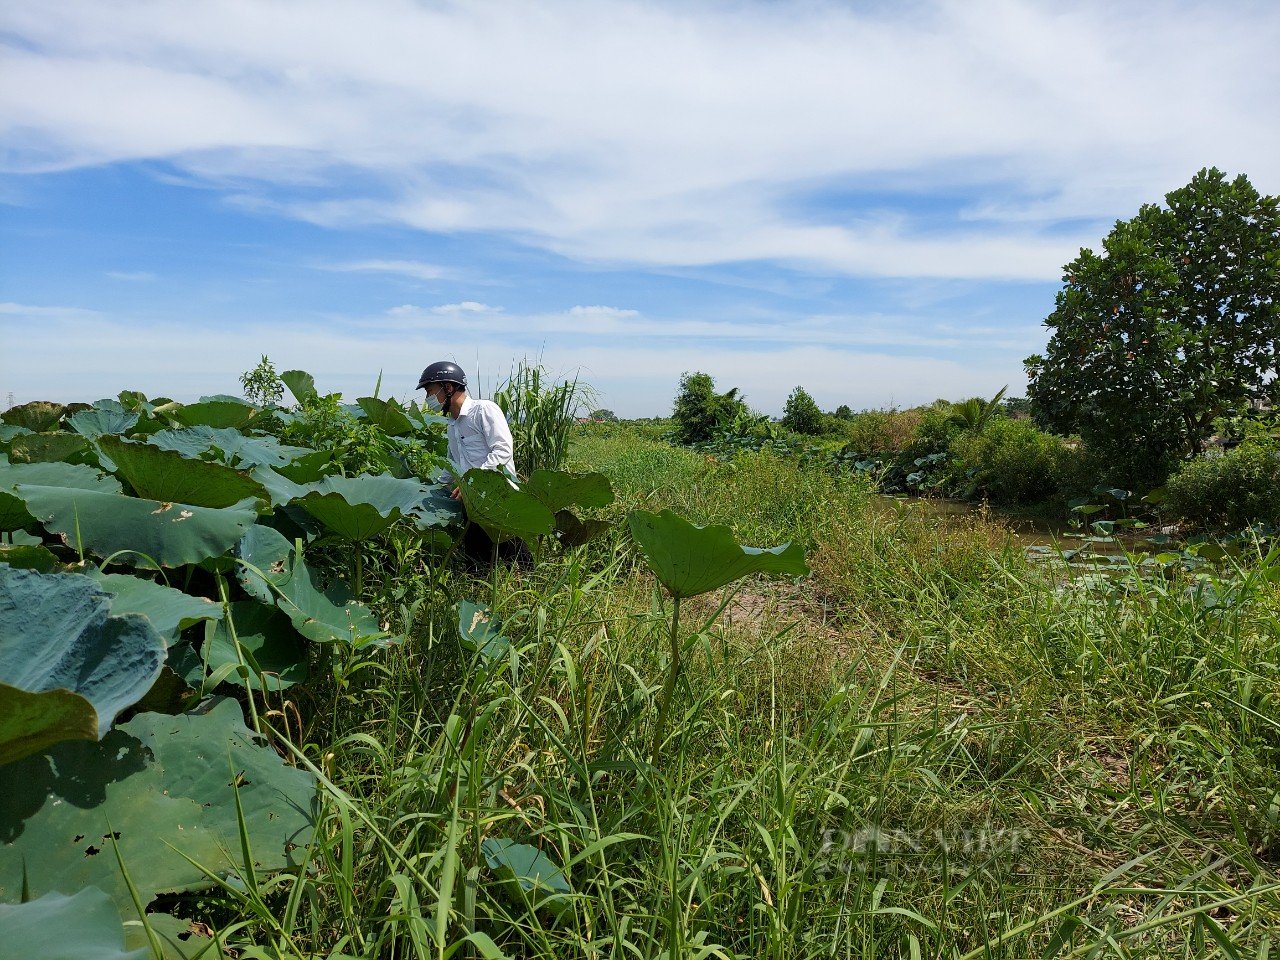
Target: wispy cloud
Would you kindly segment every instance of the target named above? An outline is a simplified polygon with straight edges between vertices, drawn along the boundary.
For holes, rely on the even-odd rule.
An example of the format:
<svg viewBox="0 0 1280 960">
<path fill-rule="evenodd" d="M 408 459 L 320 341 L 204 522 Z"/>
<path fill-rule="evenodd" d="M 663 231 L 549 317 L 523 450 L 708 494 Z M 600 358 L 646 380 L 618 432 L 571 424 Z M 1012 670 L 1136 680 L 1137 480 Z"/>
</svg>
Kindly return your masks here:
<svg viewBox="0 0 1280 960">
<path fill-rule="evenodd" d="M 463 272 L 447 267 L 419 261 L 403 260 L 364 260 L 326 265 L 322 269 L 343 272 L 377 273 L 397 275 L 425 281 L 448 280 L 457 280 L 465 278 Z"/>
</svg>

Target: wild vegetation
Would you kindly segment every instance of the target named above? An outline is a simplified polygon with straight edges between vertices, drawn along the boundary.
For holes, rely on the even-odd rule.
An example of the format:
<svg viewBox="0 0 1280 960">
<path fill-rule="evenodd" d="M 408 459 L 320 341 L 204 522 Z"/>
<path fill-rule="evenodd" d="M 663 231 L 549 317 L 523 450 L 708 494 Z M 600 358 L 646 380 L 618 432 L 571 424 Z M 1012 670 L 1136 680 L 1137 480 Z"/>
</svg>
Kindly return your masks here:
<svg viewBox="0 0 1280 960">
<path fill-rule="evenodd" d="M 666 442 L 667 425 L 574 425 L 564 458 L 512 488 L 469 476 L 467 510 L 497 536 L 519 533 L 535 546 L 537 564 L 471 578 L 450 557 L 459 519 L 430 482 L 441 452 L 439 420 L 375 395 L 347 405 L 292 371 L 279 376 L 296 402 L 275 406 L 264 375 L 256 405 L 227 396 L 185 406 L 130 393 L 80 409 L 33 404 L 5 414 L 0 465 L 0 600 L 29 619 L 0 618 L 3 844 L 0 848 L 0 940 L 35 954 L 51 932 L 158 956 L 315 957 L 783 957 L 1268 956 L 1280 913 L 1277 723 L 1280 555 L 1255 538 L 1222 550 L 1118 557 L 1104 575 L 1083 556 L 1026 559 L 1001 523 L 981 514 L 944 520 L 874 495 L 874 471 L 788 451 L 785 434 L 736 409 L 739 427 L 774 431 L 776 444 L 723 456 Z M 23 667 L 54 613 L 78 629 L 59 639 L 87 666 L 33 677 Z M 876 417 L 885 436 L 963 438 L 962 411 L 937 407 L 901 430 L 896 413 Z M 523 408 L 563 420 L 565 405 L 534 398 Z M 97 678 L 134 676 L 128 689 Z"/>
</svg>

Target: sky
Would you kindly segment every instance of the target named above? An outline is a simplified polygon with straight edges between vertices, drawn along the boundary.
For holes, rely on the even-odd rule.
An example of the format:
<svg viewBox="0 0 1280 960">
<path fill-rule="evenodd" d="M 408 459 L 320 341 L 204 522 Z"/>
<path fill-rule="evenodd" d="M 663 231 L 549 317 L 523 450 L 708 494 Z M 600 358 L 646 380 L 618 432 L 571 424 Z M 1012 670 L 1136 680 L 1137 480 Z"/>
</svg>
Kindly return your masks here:
<svg viewBox="0 0 1280 960">
<path fill-rule="evenodd" d="M 705 371 L 761 412 L 777 416 L 797 385 L 824 407 L 881 408 L 1025 391 L 1024 357 L 1043 350 L 1064 264 L 1207 165 L 1247 177 L 1266 195 L 1280 192 L 1280 2 L 1084 0 L 865 0 L 429 2 L 425 0 L 203 0 L 198 5 L 142 0 L 0 0 L 0 408 L 32 400 L 91 401 L 129 389 L 185 401 L 240 392 L 239 376 L 267 355 L 278 370 L 308 370 L 323 392 L 412 398 L 420 369 L 438 358 L 457 361 L 485 396 L 524 358 L 595 388 L 599 405 L 625 417 L 668 416 L 683 372 Z"/>
</svg>

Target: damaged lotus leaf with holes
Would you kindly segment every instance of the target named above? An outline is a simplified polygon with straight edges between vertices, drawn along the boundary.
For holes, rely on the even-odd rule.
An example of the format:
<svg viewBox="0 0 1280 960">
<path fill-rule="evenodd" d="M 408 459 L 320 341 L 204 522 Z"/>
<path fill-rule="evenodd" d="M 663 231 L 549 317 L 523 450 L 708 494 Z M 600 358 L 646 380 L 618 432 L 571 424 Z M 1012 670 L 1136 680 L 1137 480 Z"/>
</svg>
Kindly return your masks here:
<svg viewBox="0 0 1280 960">
<path fill-rule="evenodd" d="M 22 427 L 35 433 L 45 432 L 55 429 L 66 411 L 66 407 L 59 403 L 44 401 L 33 401 L 28 403 L 12 407 L 0 414 L 0 418 L 6 424 Z"/>
<path fill-rule="evenodd" d="M 688 598 L 713 590 L 753 573 L 804 576 L 809 573 L 802 548 L 797 544 L 785 544 L 771 549 L 740 546 L 727 526 L 697 527 L 667 509 L 656 515 L 643 511 L 633 511 L 628 518 L 632 535 L 644 554 L 648 566 L 674 598 Z"/>
<path fill-rule="evenodd" d="M 147 619 L 136 614 L 110 615 L 110 597 L 89 578 L 76 574 L 49 574 L 0 566 L 0 682 L 34 695 L 63 689 L 83 697 L 96 712 L 98 738 L 105 735 L 117 713 L 143 698 L 158 675 L 165 658 L 165 644 Z M 36 737 L 31 731 L 38 705 L 29 699 L 4 696 L 0 713 L 0 761 L 11 760 L 45 747 L 72 713 L 74 705 L 48 697 L 49 722 Z M 77 718 L 66 730 L 67 737 L 83 737 L 83 723 Z"/>
<path fill-rule="evenodd" d="M 489 607 L 477 604 L 471 601 L 463 600 L 458 603 L 460 637 L 464 648 L 478 653 L 487 660 L 496 660 L 505 656 L 510 648 L 510 641 L 500 633 L 500 622 Z"/>
<path fill-rule="evenodd" d="M 237 790 L 257 875 L 301 865 L 314 831 L 315 780 L 311 774 L 285 765 L 280 756 L 245 727 L 237 701 L 219 698 L 207 703 L 202 711 L 174 716 L 146 712 L 115 728 L 100 743 L 62 742 L 48 753 L 0 768 L 0 903 L 22 900 L 24 863 L 31 897 L 98 886 L 109 894 L 124 917 L 134 920 L 137 914 L 111 845 L 115 842 L 145 905 L 160 894 L 214 886 L 205 871 L 221 877 L 242 872 Z"/>
<path fill-rule="evenodd" d="M 211 508 L 177 502 L 164 502 L 86 490 L 19 484 L 14 492 L 34 518 L 50 532 L 59 535 L 69 547 L 102 558 L 128 550 L 118 559 L 139 566 L 151 566 L 151 560 L 169 569 L 221 556 L 233 547 L 256 521 L 259 501 L 255 496 L 225 508 Z"/>
<path fill-rule="evenodd" d="M 475 468 L 467 471 L 458 484 L 469 519 L 480 526 L 495 541 L 516 537 L 527 538 L 551 534 L 555 526 L 554 514 L 546 505 L 530 494 L 513 487 L 505 475 L 496 471 Z"/>
<path fill-rule="evenodd" d="M 98 446 L 116 466 L 116 473 L 128 482 L 139 497 L 162 502 L 177 502 L 201 507 L 220 508 L 229 507 L 249 499 L 256 499 L 265 506 L 271 498 L 263 486 L 246 474 L 222 465 L 186 457 L 179 453 L 163 449 L 148 443 L 133 442 L 115 436 L 100 438 Z"/>
<path fill-rule="evenodd" d="M 247 593 L 265 603 L 273 603 L 288 616 L 297 631 L 307 638 L 317 642 L 343 642 L 358 645 L 387 638 L 366 606 L 353 600 L 350 590 L 343 584 L 335 583 L 322 591 L 316 583 L 313 573 L 296 553 L 294 546 L 277 531 L 263 525 L 255 525 L 246 533 L 236 550 L 243 563 L 237 568 L 237 576 Z"/>
</svg>

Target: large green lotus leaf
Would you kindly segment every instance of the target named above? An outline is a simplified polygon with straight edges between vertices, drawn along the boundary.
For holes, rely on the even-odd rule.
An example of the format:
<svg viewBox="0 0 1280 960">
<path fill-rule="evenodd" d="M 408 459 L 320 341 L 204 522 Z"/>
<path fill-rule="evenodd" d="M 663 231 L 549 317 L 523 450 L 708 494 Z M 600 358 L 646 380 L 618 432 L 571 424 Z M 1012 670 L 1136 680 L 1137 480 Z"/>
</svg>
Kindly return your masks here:
<svg viewBox="0 0 1280 960">
<path fill-rule="evenodd" d="M 343 642 L 356 644 L 386 637 L 368 608 L 353 600 L 345 584 L 335 583 L 321 592 L 314 574 L 297 555 L 294 546 L 273 528 L 259 524 L 250 528 L 236 550 L 244 563 L 238 570 L 238 578 L 248 593 L 264 602 L 276 604 L 291 620 L 295 629 L 308 639 L 318 642 Z"/>
<path fill-rule="evenodd" d="M 0 530 L 9 531 L 21 529 L 36 522 L 21 499 L 13 492 L 18 483 L 118 493 L 122 488 L 117 480 L 89 466 L 55 463 L 13 464 L 0 457 Z"/>
<path fill-rule="evenodd" d="M 251 600 L 232 602 L 230 625 L 224 620 L 217 625 L 204 659 L 210 672 L 224 665 L 241 663 L 229 629 L 232 623 L 246 663 L 253 673 L 252 684 L 258 689 L 258 674 L 262 676 L 268 690 L 280 690 L 306 680 L 308 673 L 308 641 L 295 630 L 289 617 L 277 607 Z"/>
<path fill-rule="evenodd" d="M 47 753 L 0 768 L 0 897 L 0 902 L 15 902 L 21 898 L 24 862 L 32 895 L 97 886 L 108 892 L 126 919 L 137 915 L 110 845 L 114 840 L 144 903 L 163 892 L 208 888 L 213 883 L 184 854 L 218 875 L 240 874 L 240 845 L 235 793 L 238 789 L 257 875 L 298 864 L 294 851 L 312 839 L 315 780 L 309 773 L 288 766 L 243 725 L 240 705 L 230 698 L 211 701 L 206 711 L 177 715 L 142 713 L 111 731 L 103 742 L 63 742 Z"/>
<path fill-rule="evenodd" d="M 188 594 L 176 589 L 139 577 L 122 574 L 107 574 L 90 564 L 83 572 L 105 592 L 112 595 L 110 606 L 111 615 L 116 616 L 126 613 L 137 613 L 145 616 L 169 646 L 179 641 L 182 630 L 203 620 L 222 620 L 224 612 L 221 604 L 205 598 Z"/>
<path fill-rule="evenodd" d="M 203 398 L 200 402 L 176 407 L 167 411 L 167 417 L 189 427 L 206 426 L 218 429 L 224 428 L 243 429 L 259 413 L 258 408 L 242 400 L 211 398 Z"/>
<path fill-rule="evenodd" d="M 398 479 L 387 474 L 351 476 L 324 477 L 306 494 L 295 502 L 340 536 L 355 541 L 368 539 L 383 531 L 402 516 L 412 513 L 428 498 L 431 489 L 418 481 Z"/>
<path fill-rule="evenodd" d="M 281 380 L 291 392 L 298 404 L 303 404 L 318 397 L 314 379 L 310 374 L 299 370 L 284 371 L 280 376 Z"/>
<path fill-rule="evenodd" d="M 258 499 L 247 499 L 230 507 L 216 508 L 130 497 L 115 493 L 19 484 L 15 494 L 24 501 L 28 510 L 48 531 L 58 534 L 68 546 L 104 558 L 122 552 L 120 561 L 148 567 L 153 562 L 171 568 L 218 557 L 230 550 L 257 519 Z"/>
<path fill-rule="evenodd" d="M 90 450 L 89 441 L 77 433 L 59 432 L 50 433 L 33 433 L 14 438 L 10 445 L 10 460 L 15 463 L 56 462 L 72 462 L 85 463 Z"/>
<path fill-rule="evenodd" d="M 125 478 L 140 497 L 163 502 L 178 502 L 197 506 L 219 508 L 231 506 L 250 498 L 260 500 L 264 505 L 270 502 L 270 496 L 263 486 L 246 474 L 222 465 L 185 457 L 175 451 L 165 450 L 148 443 L 133 442 L 117 437 L 103 437 L 97 444 L 116 465 L 117 473 Z"/>
<path fill-rule="evenodd" d="M 44 401 L 34 401 L 7 409 L 0 416 L 4 423 L 24 428 L 33 432 L 43 432 L 53 429 L 60 421 L 66 411 L 66 407 L 59 403 Z"/>
<path fill-rule="evenodd" d="M 283 507 L 306 495 L 312 488 L 305 484 L 295 482 L 269 466 L 259 465 L 251 469 L 250 476 L 267 491 L 273 508 Z"/>
<path fill-rule="evenodd" d="M 85 697 L 66 689 L 56 689 L 39 692 L 31 692 L 0 682 L 0 766 L 47 750 L 55 744 L 67 740 L 97 740 L 99 736 L 99 718 L 93 706 Z"/>
<path fill-rule="evenodd" d="M 91 409 L 78 412 L 66 418 L 66 423 L 74 431 L 94 441 L 102 436 L 124 434 L 137 424 L 139 415 L 125 409 L 117 400 L 99 400 Z"/>
<path fill-rule="evenodd" d="M 33 432 L 24 427 L 4 423 L 0 425 L 0 452 L 7 451 L 13 440 L 22 436 L 30 435 Z"/>
<path fill-rule="evenodd" d="M 465 473 L 458 485 L 470 520 L 479 524 L 495 541 L 514 537 L 527 538 L 553 533 L 555 524 L 554 513 L 534 496 L 512 487 L 505 475 L 495 471 L 474 468 Z"/>
<path fill-rule="evenodd" d="M 753 573 L 761 573 L 803 576 L 809 573 L 802 548 L 797 544 L 786 544 L 772 548 L 753 548 L 739 545 L 727 526 L 698 527 L 665 509 L 658 515 L 635 510 L 628 517 L 631 534 L 640 547 L 651 570 L 673 597 L 684 598 L 702 594 Z"/>
<path fill-rule="evenodd" d="M 0 904 L 0 940 L 9 956 L 45 960 L 152 960 L 150 948 L 127 950 L 125 932 L 119 910 L 106 892 L 95 887 L 86 887 L 69 896 L 54 891 L 26 903 Z"/>
<path fill-rule="evenodd" d="M 149 437 L 148 442 L 163 449 L 172 450 L 194 459 L 211 459 L 207 455 L 213 453 L 213 458 L 227 465 L 237 465 L 244 468 L 260 465 L 283 466 L 303 456 L 315 452 L 307 448 L 283 445 L 268 437 L 251 436 L 230 428 L 216 429 L 205 425 L 187 428 L 162 430 Z"/>
<path fill-rule="evenodd" d="M 512 897 L 517 903 L 528 902 L 537 909 L 545 909 L 556 916 L 570 905 L 571 887 L 563 871 L 538 848 L 506 838 L 489 838 L 481 842 L 481 850 L 489 867 L 511 890 Z"/>
<path fill-rule="evenodd" d="M 542 502 L 553 514 L 571 505 L 577 505 L 589 508 L 602 508 L 614 502 L 614 493 L 607 477 L 599 473 L 576 474 L 562 471 L 536 470 L 522 489 Z"/>
<path fill-rule="evenodd" d="M 116 714 L 139 700 L 152 685 L 165 659 L 165 643 L 147 619 L 136 614 L 110 615 L 110 599 L 90 578 L 77 574 L 47 574 L 0 565 L 0 682 L 34 693 L 63 688 L 84 696 L 97 710 L 100 736 L 105 734 Z"/>
<path fill-rule="evenodd" d="M 275 468 L 280 474 L 297 483 L 303 484 L 316 482 L 334 469 L 332 449 L 331 450 L 309 451 L 296 457 L 289 463 Z M 294 450 L 303 448 L 287 447 L 282 449 Z"/>
<path fill-rule="evenodd" d="M 403 407 L 393 400 L 387 401 L 379 398 L 366 397 L 357 399 L 357 403 L 367 418 L 389 436 L 403 436 L 415 433 L 417 429 L 407 416 Z"/>
</svg>

